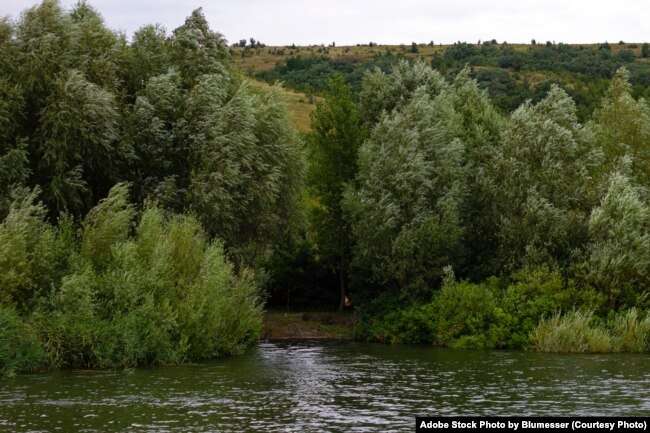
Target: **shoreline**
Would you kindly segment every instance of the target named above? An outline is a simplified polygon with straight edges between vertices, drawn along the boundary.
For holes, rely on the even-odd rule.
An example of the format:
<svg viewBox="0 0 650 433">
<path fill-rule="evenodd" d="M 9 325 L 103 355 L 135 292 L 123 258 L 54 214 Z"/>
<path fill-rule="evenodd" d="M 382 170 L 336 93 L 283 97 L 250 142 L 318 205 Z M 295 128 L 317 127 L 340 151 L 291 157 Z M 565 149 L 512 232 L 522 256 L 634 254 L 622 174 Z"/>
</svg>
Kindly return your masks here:
<svg viewBox="0 0 650 433">
<path fill-rule="evenodd" d="M 311 311 L 303 312 L 289 312 L 273 310 L 264 313 L 262 334 L 258 341 L 297 340 L 326 340 L 330 339 L 341 340 L 353 340 L 358 319 L 354 313 L 350 312 Z"/>
</svg>

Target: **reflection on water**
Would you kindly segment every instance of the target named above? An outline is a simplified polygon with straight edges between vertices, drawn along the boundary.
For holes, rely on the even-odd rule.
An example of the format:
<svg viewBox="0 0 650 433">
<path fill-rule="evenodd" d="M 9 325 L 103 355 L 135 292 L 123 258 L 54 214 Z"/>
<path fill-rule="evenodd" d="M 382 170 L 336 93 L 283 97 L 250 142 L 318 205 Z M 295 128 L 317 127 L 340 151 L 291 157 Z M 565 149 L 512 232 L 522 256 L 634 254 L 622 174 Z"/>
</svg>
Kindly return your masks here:
<svg viewBox="0 0 650 433">
<path fill-rule="evenodd" d="M 0 380 L 0 431 L 25 432 L 201 432 L 279 431 L 296 432 L 315 431 L 414 431 L 415 415 L 650 415 L 650 355 L 554 355 L 507 351 L 468 351 L 406 346 L 392 346 L 342 342 L 311 341 L 260 344 L 241 357 L 190 365 L 114 372 L 67 372 L 22 376 Z"/>
</svg>

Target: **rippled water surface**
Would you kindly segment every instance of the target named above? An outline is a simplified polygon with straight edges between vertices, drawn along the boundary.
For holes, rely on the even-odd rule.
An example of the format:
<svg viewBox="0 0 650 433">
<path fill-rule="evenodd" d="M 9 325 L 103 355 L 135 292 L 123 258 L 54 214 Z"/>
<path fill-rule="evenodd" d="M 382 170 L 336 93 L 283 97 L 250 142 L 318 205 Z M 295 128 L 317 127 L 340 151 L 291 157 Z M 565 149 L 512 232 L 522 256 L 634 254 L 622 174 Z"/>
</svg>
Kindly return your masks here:
<svg viewBox="0 0 650 433">
<path fill-rule="evenodd" d="M 262 343 L 240 357 L 191 365 L 113 372 L 68 372 L 21 376 L 0 380 L 0 431 L 23 432 L 119 432 L 362 431 L 413 431 L 416 415 L 650 415 L 650 355 L 557 355 L 504 351 L 467 351 L 420 347 L 375 345 L 349 342 L 312 342 Z"/>
</svg>

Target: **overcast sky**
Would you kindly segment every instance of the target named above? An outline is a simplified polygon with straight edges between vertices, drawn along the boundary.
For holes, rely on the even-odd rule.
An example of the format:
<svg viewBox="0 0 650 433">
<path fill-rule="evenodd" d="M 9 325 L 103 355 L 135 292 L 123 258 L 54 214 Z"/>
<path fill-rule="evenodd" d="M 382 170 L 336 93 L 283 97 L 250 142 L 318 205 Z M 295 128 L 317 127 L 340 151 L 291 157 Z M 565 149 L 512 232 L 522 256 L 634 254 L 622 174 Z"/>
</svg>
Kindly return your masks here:
<svg viewBox="0 0 650 433">
<path fill-rule="evenodd" d="M 143 24 L 160 23 L 170 31 L 181 24 L 193 9 L 201 6 L 212 28 L 222 33 L 231 43 L 243 38 L 253 37 L 269 45 L 336 43 L 340 45 L 373 42 L 384 44 L 407 44 L 413 41 L 420 42 L 450 43 L 458 40 L 472 42 L 489 39 L 511 42 L 552 41 L 569 43 L 612 42 L 640 42 L 650 40 L 650 0 L 455 0 L 435 1 L 415 0 L 197 0 L 183 1 L 161 0 L 91 0 L 90 4 L 99 10 L 110 28 L 121 30 L 130 35 Z M 16 19 L 22 10 L 38 3 L 32 0 L 0 0 L 0 16 L 9 15 Z M 63 7 L 68 8 L 77 1 L 62 0 Z"/>
</svg>

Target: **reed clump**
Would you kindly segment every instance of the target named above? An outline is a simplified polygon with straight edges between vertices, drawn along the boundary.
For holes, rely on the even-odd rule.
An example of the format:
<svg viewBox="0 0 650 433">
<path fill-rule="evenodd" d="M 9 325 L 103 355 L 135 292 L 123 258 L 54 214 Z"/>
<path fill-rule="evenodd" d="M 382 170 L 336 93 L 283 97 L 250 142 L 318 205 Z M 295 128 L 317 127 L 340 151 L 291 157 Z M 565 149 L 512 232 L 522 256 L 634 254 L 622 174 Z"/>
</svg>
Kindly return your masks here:
<svg viewBox="0 0 650 433">
<path fill-rule="evenodd" d="M 583 310 L 574 310 L 564 315 L 557 313 L 547 318 L 542 319 L 529 336 L 534 349 L 543 352 L 568 353 L 601 353 L 624 352 L 641 352 L 650 350 L 650 316 L 642 317 L 636 309 L 633 308 L 615 315 L 613 319 L 606 321 L 600 320 L 595 316 L 593 311 Z"/>
</svg>

